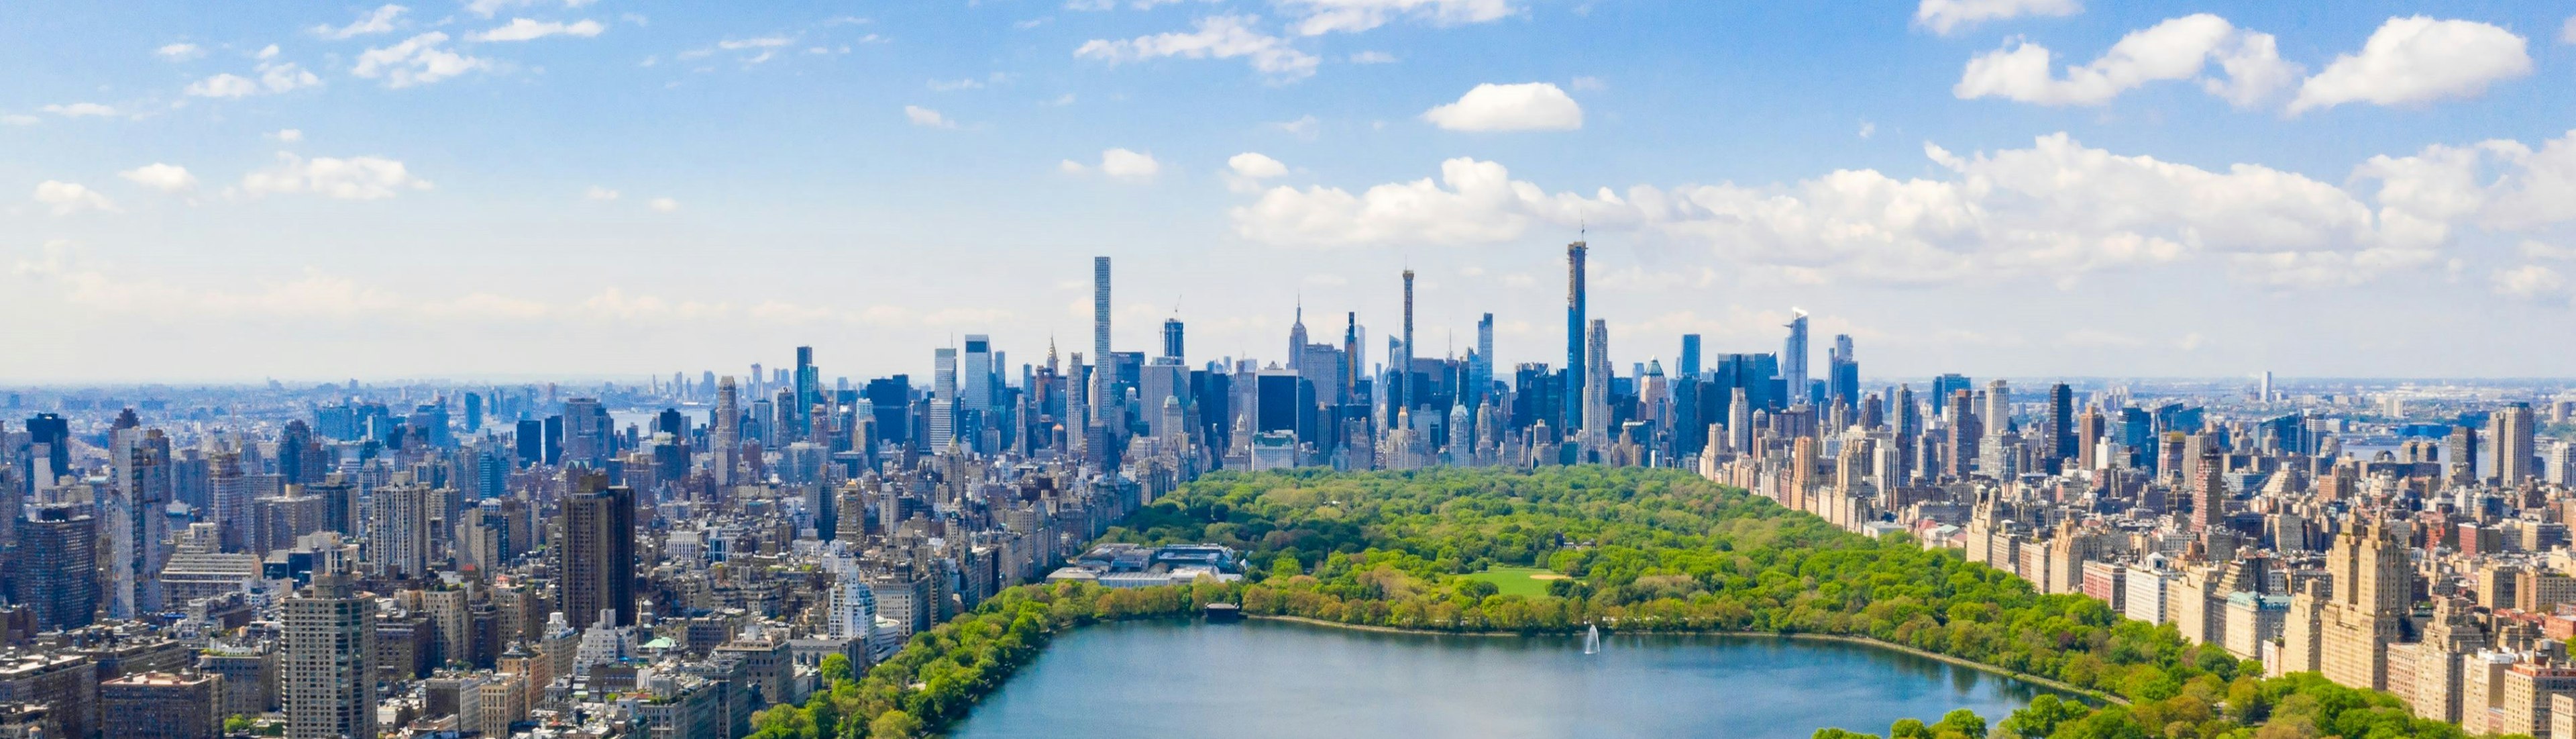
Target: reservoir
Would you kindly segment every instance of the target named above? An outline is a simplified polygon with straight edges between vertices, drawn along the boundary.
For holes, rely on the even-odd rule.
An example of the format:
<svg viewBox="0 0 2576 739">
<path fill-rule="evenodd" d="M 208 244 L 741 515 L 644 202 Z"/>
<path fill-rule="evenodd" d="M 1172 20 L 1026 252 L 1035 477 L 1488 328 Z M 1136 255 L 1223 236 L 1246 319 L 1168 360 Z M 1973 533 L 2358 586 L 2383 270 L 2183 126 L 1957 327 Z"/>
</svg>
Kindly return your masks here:
<svg viewBox="0 0 2576 739">
<path fill-rule="evenodd" d="M 1382 633 L 1257 620 L 1232 624 L 1156 621 L 1094 625 L 1064 635 L 949 733 L 957 739 L 1119 739 L 1168 737 L 1414 739 L 1457 737 L 1689 737 L 1703 739 L 1808 739 L 1815 729 L 1832 725 L 1882 736 L 1891 722 L 1910 716 L 1930 722 L 1956 707 L 1973 709 L 1993 724 L 2043 690 L 2034 685 L 1939 661 L 1861 644 L 1767 637 L 1604 635 L 1600 653 L 1585 655 L 1581 636 L 1523 638 Z"/>
</svg>

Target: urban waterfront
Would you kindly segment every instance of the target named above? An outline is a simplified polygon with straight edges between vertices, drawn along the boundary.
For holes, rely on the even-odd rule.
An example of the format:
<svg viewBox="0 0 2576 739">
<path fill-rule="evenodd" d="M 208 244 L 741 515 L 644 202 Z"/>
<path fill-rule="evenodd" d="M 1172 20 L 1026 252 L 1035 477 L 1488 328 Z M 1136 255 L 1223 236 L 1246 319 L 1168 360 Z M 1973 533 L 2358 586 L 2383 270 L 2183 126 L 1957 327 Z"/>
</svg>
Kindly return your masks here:
<svg viewBox="0 0 2576 739">
<path fill-rule="evenodd" d="M 1888 649 L 1849 643 L 1724 636 L 1607 636 L 1600 654 L 1583 655 L 1579 636 L 1501 637 L 1383 633 L 1270 621 L 1237 624 L 1130 622 L 1087 627 L 1057 639 L 1040 658 L 984 702 L 950 734 L 957 739 L 1075 739 L 1184 736 L 1305 737 L 1326 733 L 1343 737 L 1725 737 L 1731 739 L 1804 739 L 1824 725 L 1876 730 L 1904 717 L 1934 717 L 1963 706 L 1986 716 L 2006 715 L 2043 690 L 2034 685 Z"/>
</svg>

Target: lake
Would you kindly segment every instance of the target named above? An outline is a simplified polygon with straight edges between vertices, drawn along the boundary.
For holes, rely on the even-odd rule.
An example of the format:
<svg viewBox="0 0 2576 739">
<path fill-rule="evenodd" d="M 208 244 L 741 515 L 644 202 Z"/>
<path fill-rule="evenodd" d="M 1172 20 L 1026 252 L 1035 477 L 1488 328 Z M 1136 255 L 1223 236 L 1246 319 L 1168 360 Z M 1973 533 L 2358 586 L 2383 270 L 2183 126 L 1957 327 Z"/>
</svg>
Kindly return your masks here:
<svg viewBox="0 0 2576 739">
<path fill-rule="evenodd" d="M 1993 724 L 2043 690 L 2031 684 L 1892 650 L 1841 642 L 1734 636 L 1605 636 L 1600 654 L 1583 655 L 1579 637 L 1481 637 L 1381 633 L 1258 620 L 1241 623 L 1135 622 L 1090 626 L 1063 636 L 949 734 L 957 739 L 1098 739 L 1330 737 L 1406 739 L 1441 737 L 1687 737 L 1717 739 L 1807 739 L 1818 727 L 1837 726 L 1879 735 L 1900 717 L 1932 721 L 1953 708 L 1972 708 Z"/>
</svg>

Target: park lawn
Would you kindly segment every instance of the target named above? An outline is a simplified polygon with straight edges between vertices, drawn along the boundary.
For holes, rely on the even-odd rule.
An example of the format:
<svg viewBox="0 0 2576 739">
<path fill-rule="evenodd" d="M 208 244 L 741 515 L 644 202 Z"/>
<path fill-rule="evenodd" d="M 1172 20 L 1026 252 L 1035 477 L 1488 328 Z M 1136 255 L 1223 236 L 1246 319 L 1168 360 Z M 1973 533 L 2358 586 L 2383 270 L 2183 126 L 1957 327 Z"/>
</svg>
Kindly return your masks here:
<svg viewBox="0 0 2576 739">
<path fill-rule="evenodd" d="M 1535 598 L 1548 596 L 1548 582 L 1565 577 L 1546 569 L 1522 567 L 1493 567 L 1483 571 L 1464 575 L 1466 579 L 1495 583 L 1500 594 Z"/>
</svg>

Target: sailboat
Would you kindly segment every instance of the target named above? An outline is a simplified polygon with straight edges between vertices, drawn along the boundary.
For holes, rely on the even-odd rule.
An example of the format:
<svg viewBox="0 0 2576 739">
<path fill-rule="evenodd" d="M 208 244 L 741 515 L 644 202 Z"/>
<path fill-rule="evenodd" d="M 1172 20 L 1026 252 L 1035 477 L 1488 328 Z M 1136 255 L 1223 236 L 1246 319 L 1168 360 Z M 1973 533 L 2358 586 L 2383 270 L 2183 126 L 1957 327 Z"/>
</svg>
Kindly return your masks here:
<svg viewBox="0 0 2576 739">
<path fill-rule="evenodd" d="M 1600 634 L 1596 623 L 1588 627 L 1584 642 L 1583 652 L 1587 655 L 1600 653 Z"/>
</svg>

